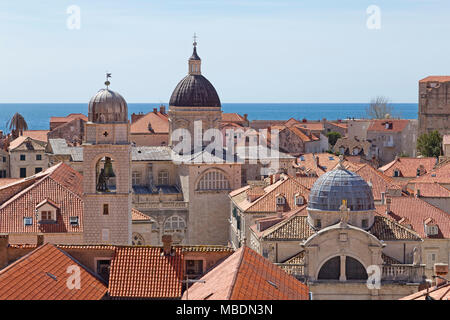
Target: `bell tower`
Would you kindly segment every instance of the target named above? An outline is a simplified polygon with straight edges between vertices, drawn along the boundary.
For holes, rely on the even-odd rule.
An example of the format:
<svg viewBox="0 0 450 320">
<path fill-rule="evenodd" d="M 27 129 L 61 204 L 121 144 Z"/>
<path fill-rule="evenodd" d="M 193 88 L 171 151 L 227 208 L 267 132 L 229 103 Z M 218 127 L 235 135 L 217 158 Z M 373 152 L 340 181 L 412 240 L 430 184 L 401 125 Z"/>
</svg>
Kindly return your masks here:
<svg viewBox="0 0 450 320">
<path fill-rule="evenodd" d="M 109 244 L 126 245 L 131 243 L 131 146 L 129 138 L 130 126 L 126 101 L 121 95 L 109 89 L 110 83 L 108 79 L 111 75 L 107 74 L 106 88 L 99 90 L 89 102 L 89 114 L 88 121 L 85 125 L 85 139 L 83 143 L 83 196 L 84 206 L 83 225 L 84 243 L 89 244 Z"/>
</svg>

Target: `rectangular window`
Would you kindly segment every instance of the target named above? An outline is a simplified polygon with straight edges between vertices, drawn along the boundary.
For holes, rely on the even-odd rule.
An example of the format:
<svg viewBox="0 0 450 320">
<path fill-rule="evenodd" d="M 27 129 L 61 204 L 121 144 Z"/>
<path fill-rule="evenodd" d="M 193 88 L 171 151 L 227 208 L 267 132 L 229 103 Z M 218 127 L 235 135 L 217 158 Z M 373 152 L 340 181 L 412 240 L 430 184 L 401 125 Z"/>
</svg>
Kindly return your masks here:
<svg viewBox="0 0 450 320">
<path fill-rule="evenodd" d="M 107 204 L 103 204 L 103 215 L 109 215 L 109 205 Z"/>
<path fill-rule="evenodd" d="M 189 275 L 193 275 L 198 276 L 202 274 L 203 272 L 203 260 L 186 260 L 186 274 Z"/>
<path fill-rule="evenodd" d="M 109 279 L 110 269 L 111 260 L 107 259 L 103 259 L 105 260 L 97 260 L 97 264 L 96 268 L 97 270 L 97 274 L 101 276 L 107 283 Z"/>
<path fill-rule="evenodd" d="M 0 173 L 0 178 L 6 178 L 6 175 L 4 175 L 4 170 L 1 170 Z"/>
<path fill-rule="evenodd" d="M 436 261 L 436 253 L 428 253 L 427 256 L 427 268 L 433 268 L 434 265 Z"/>
<path fill-rule="evenodd" d="M 3 157 L 3 162 L 6 162 L 7 160 L 7 158 L 5 157 Z"/>
<path fill-rule="evenodd" d="M 79 217 L 77 216 L 72 217 L 74 216 L 70 217 L 69 216 L 69 221 L 71 226 L 78 226 L 79 224 Z"/>
<path fill-rule="evenodd" d="M 368 228 L 368 219 L 362 219 L 362 228 Z"/>
<path fill-rule="evenodd" d="M 25 178 L 27 176 L 26 169 L 27 168 L 20 168 L 20 178 Z"/>
<path fill-rule="evenodd" d="M 42 168 L 41 167 L 37 167 L 36 169 L 35 167 L 35 174 L 36 174 L 42 171 Z"/>
<path fill-rule="evenodd" d="M 24 225 L 26 226 L 30 226 L 32 225 L 32 221 L 33 221 L 32 217 L 24 217 Z"/>
<path fill-rule="evenodd" d="M 106 242 L 109 241 L 109 229 L 102 229 L 101 238 L 102 236 L 102 241 Z"/>
<path fill-rule="evenodd" d="M 25 161 L 26 160 L 26 156 L 23 154 L 21 154 L 20 157 L 20 161 Z"/>
<path fill-rule="evenodd" d="M 50 211 L 42 211 L 41 214 L 41 221 L 51 221 L 52 219 L 52 212 Z"/>
<path fill-rule="evenodd" d="M 38 161 L 42 160 L 42 155 L 41 154 L 37 154 L 36 156 L 36 160 Z"/>
<path fill-rule="evenodd" d="M 132 185 L 140 185 L 141 183 L 141 173 L 137 171 L 133 171 L 132 174 Z"/>
<path fill-rule="evenodd" d="M 167 170 L 163 170 L 158 173 L 158 185 L 169 185 L 169 172 Z"/>
</svg>

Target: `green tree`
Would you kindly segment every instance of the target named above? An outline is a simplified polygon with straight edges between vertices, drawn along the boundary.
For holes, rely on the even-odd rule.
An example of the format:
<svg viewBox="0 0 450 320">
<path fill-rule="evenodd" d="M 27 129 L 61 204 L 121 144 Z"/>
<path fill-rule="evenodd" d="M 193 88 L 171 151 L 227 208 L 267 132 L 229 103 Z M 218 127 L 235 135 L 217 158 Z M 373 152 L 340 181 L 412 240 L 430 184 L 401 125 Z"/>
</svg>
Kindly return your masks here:
<svg viewBox="0 0 450 320">
<path fill-rule="evenodd" d="M 332 131 L 328 133 L 327 134 L 327 135 L 330 145 L 333 146 L 335 145 L 338 139 L 342 137 L 340 133 L 339 132 Z"/>
<path fill-rule="evenodd" d="M 427 134 L 425 133 L 420 135 L 417 141 L 417 149 L 419 153 L 423 156 L 428 157 L 438 157 L 441 155 L 442 145 L 442 137 L 437 130 L 435 130 Z"/>
</svg>

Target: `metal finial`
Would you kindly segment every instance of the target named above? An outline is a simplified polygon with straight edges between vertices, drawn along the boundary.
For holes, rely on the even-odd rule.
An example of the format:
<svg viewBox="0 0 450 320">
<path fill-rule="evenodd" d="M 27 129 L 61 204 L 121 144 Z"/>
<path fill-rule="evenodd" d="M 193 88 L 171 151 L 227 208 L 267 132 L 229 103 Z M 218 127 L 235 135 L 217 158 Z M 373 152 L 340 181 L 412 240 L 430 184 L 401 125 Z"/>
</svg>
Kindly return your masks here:
<svg viewBox="0 0 450 320">
<path fill-rule="evenodd" d="M 111 75 L 111 73 L 106 72 L 106 79 L 105 84 L 107 87 L 108 89 L 110 84 L 109 78 L 113 77 Z"/>
<path fill-rule="evenodd" d="M 193 37 L 194 41 L 193 43 L 194 47 L 198 46 L 197 45 L 197 39 L 198 37 L 195 32 Z"/>
</svg>

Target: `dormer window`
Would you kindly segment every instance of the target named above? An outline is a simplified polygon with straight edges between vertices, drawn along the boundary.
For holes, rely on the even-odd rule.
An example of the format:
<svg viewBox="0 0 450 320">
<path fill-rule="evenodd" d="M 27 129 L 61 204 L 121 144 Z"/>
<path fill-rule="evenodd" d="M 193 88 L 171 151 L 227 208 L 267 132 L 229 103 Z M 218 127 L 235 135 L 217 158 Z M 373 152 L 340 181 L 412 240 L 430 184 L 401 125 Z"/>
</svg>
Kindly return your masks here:
<svg viewBox="0 0 450 320">
<path fill-rule="evenodd" d="M 295 204 L 298 206 L 300 206 L 304 204 L 304 199 L 302 195 L 298 194 L 296 194 L 294 198 L 295 200 Z"/>
<path fill-rule="evenodd" d="M 395 170 L 394 171 L 394 175 L 392 176 L 396 177 L 399 177 L 400 175 L 400 173 L 398 169 L 397 169 Z"/>
<path fill-rule="evenodd" d="M 57 219 L 54 219 L 53 214 L 53 212 L 49 210 L 47 212 L 47 210 L 45 211 L 41 211 L 40 214 L 40 218 L 39 222 L 42 223 L 49 223 L 54 221 Z"/>
<path fill-rule="evenodd" d="M 431 236 L 439 234 L 438 233 L 438 226 L 432 218 L 429 218 L 424 221 L 424 230 L 427 236 Z"/>
<path fill-rule="evenodd" d="M 278 196 L 277 196 L 276 200 L 276 204 L 279 205 L 283 205 L 285 204 L 285 200 L 284 196 L 280 195 Z"/>
</svg>

